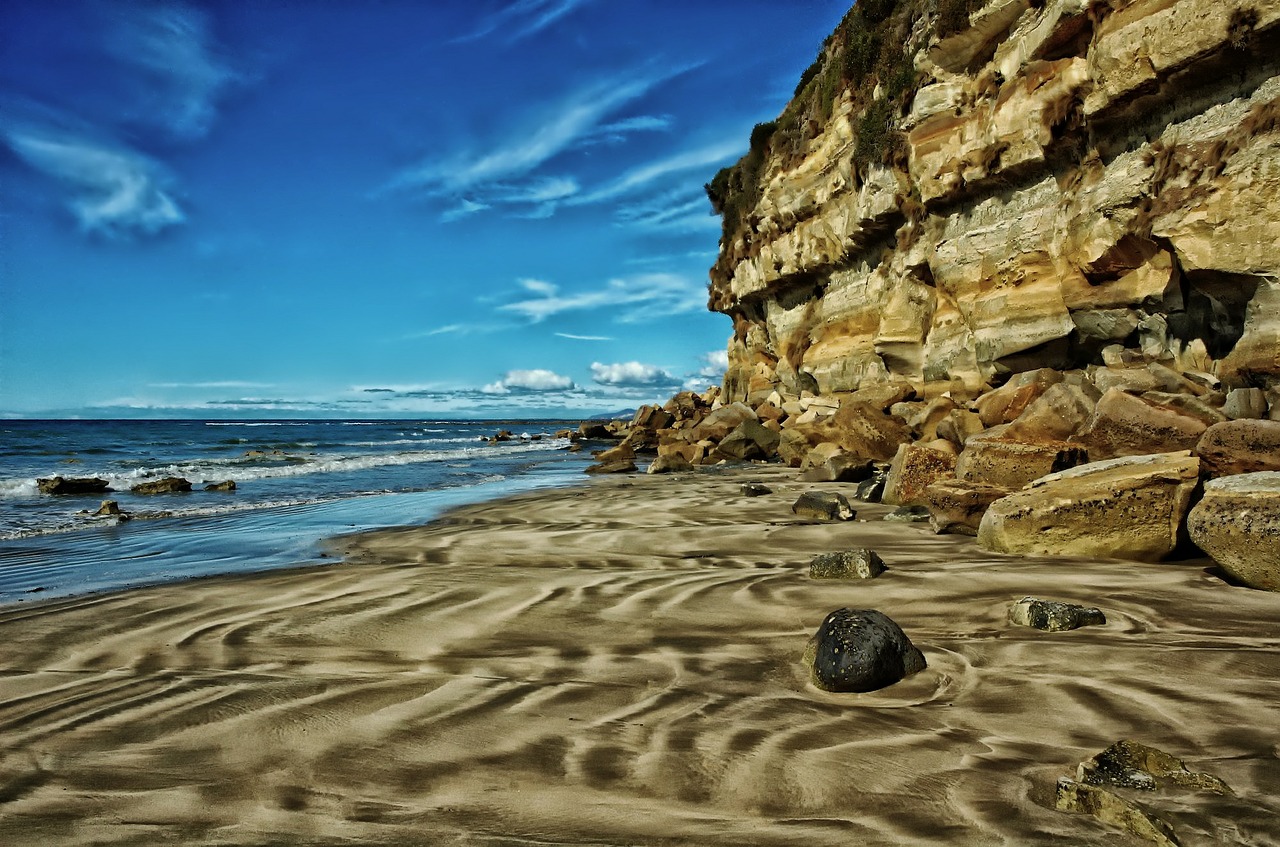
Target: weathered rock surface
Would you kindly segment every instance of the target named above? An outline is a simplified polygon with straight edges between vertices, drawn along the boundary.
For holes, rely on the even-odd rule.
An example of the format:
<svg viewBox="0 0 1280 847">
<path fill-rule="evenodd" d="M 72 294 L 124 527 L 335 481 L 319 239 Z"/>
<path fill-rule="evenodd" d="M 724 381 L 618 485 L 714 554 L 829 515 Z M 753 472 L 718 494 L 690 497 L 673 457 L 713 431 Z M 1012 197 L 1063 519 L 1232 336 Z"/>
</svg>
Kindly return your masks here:
<svg viewBox="0 0 1280 847">
<path fill-rule="evenodd" d="M 1207 773 L 1191 771 L 1184 761 L 1158 749 L 1127 739 L 1122 739 L 1090 759 L 1080 764 L 1077 770 L 1077 780 L 1090 785 L 1118 787 L 1149 791 L 1168 785 L 1225 795 L 1233 793 L 1227 784 L 1217 777 Z"/>
<path fill-rule="evenodd" d="M 1059 441 L 1031 443 L 1007 439 L 1004 432 L 991 437 L 979 436 L 971 438 L 958 458 L 955 469 L 956 477 L 965 481 L 1002 487 L 1008 489 L 1017 489 L 1043 476 L 1088 462 L 1088 453 L 1082 446 Z"/>
<path fill-rule="evenodd" d="M 715 452 L 726 458 L 741 460 L 772 457 L 775 453 L 781 437 L 778 433 L 765 427 L 755 419 L 743 421 L 719 442 Z"/>
<path fill-rule="evenodd" d="M 755 497 L 768 495 L 773 493 L 773 490 L 768 486 L 762 483 L 743 483 L 740 490 L 745 497 Z"/>
<path fill-rule="evenodd" d="M 1108 824 L 1161 847 L 1180 847 L 1180 843 L 1175 837 L 1173 828 L 1165 821 L 1133 802 L 1107 789 L 1079 782 L 1063 777 L 1057 781 L 1055 796 L 1055 808 L 1060 811 L 1089 814 Z"/>
<path fill-rule="evenodd" d="M 1200 456 L 1206 473 L 1215 477 L 1264 471 L 1280 471 L 1280 421 L 1241 419 L 1215 424 L 1206 430 L 1195 446 L 1195 452 Z"/>
<path fill-rule="evenodd" d="M 885 568 L 884 562 L 876 552 L 867 548 L 818 554 L 810 563 L 809 576 L 815 579 L 872 579 L 884 572 Z"/>
<path fill-rule="evenodd" d="M 922 653 L 891 618 L 876 610 L 840 608 L 826 617 L 806 650 L 805 659 L 812 669 L 812 678 L 815 685 L 824 690 L 836 692 L 868 692 L 886 687 L 926 668 L 926 662 Z"/>
<path fill-rule="evenodd" d="M 873 464 L 871 460 L 858 457 L 847 452 L 837 444 L 824 443 L 816 446 L 810 451 L 801 464 L 801 480 L 812 482 L 858 482 L 870 478 L 873 472 Z"/>
<path fill-rule="evenodd" d="M 795 502 L 792 507 L 792 512 L 801 517 L 807 517 L 822 520 L 838 520 L 845 521 L 853 519 L 857 514 L 843 495 L 834 492 L 806 491 Z"/>
<path fill-rule="evenodd" d="M 882 502 L 892 505 L 904 506 L 921 505 L 925 502 L 925 490 L 936 481 L 954 476 L 957 459 L 954 454 L 912 444 L 902 444 L 892 460 L 882 496 Z"/>
<path fill-rule="evenodd" d="M 622 459 L 605 463 L 598 463 L 587 467 L 584 471 L 585 473 L 599 475 L 621 473 L 633 473 L 638 471 L 637 466 L 633 459 Z"/>
<path fill-rule="evenodd" d="M 221 482 L 205 484 L 204 490 L 214 492 L 229 492 L 237 490 L 237 483 L 233 480 L 226 480 Z"/>
<path fill-rule="evenodd" d="M 948 533 L 975 536 L 980 526 L 982 517 L 993 502 L 1012 493 L 1008 488 L 958 479 L 954 480 L 941 480 L 928 486 L 924 493 L 924 506 L 928 509 L 930 525 L 936 534 Z"/>
<path fill-rule="evenodd" d="M 55 476 L 51 478 L 42 478 L 37 480 L 37 486 L 40 493 L 60 495 L 95 494 L 110 490 L 108 482 L 100 478 L 65 478 L 61 476 Z"/>
<path fill-rule="evenodd" d="M 1075 438 L 1088 448 L 1090 457 L 1094 460 L 1193 449 L 1207 428 L 1203 421 L 1173 409 L 1155 406 L 1118 388 L 1110 388 L 1100 399 L 1089 422 Z"/>
<path fill-rule="evenodd" d="M 681 455 L 660 455 L 650 463 L 646 470 L 647 474 L 662 474 L 689 471 L 695 467 Z"/>
<path fill-rule="evenodd" d="M 1009 612 L 1009 620 L 1013 623 L 1050 632 L 1073 630 L 1085 626 L 1106 624 L 1105 614 L 1097 608 L 1037 598 L 1028 596 L 1014 603 Z"/>
<path fill-rule="evenodd" d="M 97 511 L 93 513 L 93 517 L 106 517 L 115 516 L 123 519 L 127 519 L 127 515 L 121 510 L 117 501 L 113 500 L 104 500 Z"/>
<path fill-rule="evenodd" d="M 1188 514 L 1187 528 L 1192 540 L 1231 575 L 1250 587 L 1280 592 L 1280 472 L 1260 472 L 1219 478 L 1205 482 L 1203 499 Z"/>
<path fill-rule="evenodd" d="M 997 552 L 1041 555 L 1114 557 L 1156 562 L 1170 555 L 1179 545 L 1179 531 L 1199 479 L 1199 460 L 1185 451 L 1147 456 L 1118 458 L 1080 466 L 1038 479 L 1025 489 L 993 502 L 982 520 L 977 537 L 980 546 Z"/>
<path fill-rule="evenodd" d="M 130 487 L 130 491 L 135 494 L 148 495 L 167 493 L 180 493 L 192 491 L 192 484 L 188 480 L 178 477 L 167 477 L 160 479 L 144 482 Z"/>
</svg>

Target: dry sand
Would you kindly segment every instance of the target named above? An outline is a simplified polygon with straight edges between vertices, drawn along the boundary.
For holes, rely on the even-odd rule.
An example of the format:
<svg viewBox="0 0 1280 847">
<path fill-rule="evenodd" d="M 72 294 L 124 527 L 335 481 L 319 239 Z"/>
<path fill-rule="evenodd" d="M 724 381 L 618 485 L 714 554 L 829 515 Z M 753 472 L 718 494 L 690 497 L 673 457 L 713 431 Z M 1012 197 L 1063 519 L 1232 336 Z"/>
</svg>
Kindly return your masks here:
<svg viewBox="0 0 1280 847">
<path fill-rule="evenodd" d="M 0 844 L 108 844 L 843 845 L 919 844 L 1126 845 L 1133 839 L 1090 818 L 1052 811 L 1052 786 L 1080 761 L 1125 736 L 1159 747 L 1229 782 L 1235 798 L 1175 789 L 1144 801 L 1174 824 L 1184 844 L 1280 844 L 1280 595 L 1229 586 L 1201 560 L 1166 565 L 994 556 L 966 539 L 878 520 L 885 507 L 860 506 L 861 522 L 824 524 L 794 519 L 789 504 L 806 488 L 850 489 L 798 483 L 792 470 L 764 468 L 727 473 L 597 479 L 578 487 L 461 508 L 429 526 L 346 538 L 347 560 L 332 566 L 194 582 L 0 611 Z M 879 693 L 839 696 L 814 689 L 799 661 L 807 639 L 828 612 L 842 606 L 877 608 L 895 619 L 927 655 L 927 670 Z M 1008 606 L 1027 593 L 1102 607 L 1108 625 L 1052 635 L 1006 623 Z M 891 569 L 870 582 L 816 582 L 806 575 L 814 553 L 861 546 L 877 549 Z M 774 495 L 747 499 L 737 492 L 745 478 L 773 484 Z"/>
</svg>

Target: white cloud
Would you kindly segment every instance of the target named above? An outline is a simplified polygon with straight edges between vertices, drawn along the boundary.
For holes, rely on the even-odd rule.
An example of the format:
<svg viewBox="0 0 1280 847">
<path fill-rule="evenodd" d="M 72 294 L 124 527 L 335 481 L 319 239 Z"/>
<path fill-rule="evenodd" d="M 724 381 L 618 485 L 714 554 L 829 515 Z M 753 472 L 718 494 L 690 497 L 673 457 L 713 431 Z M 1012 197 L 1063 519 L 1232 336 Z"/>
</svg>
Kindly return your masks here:
<svg viewBox="0 0 1280 847">
<path fill-rule="evenodd" d="M 560 337 L 573 340 L 590 341 L 610 341 L 615 340 L 611 337 L 588 335 L 581 335 L 559 332 L 554 333 L 554 335 Z"/>
<path fill-rule="evenodd" d="M 624 323 L 640 322 L 705 309 L 706 296 L 704 287 L 675 274 L 654 273 L 610 280 L 603 288 L 561 295 L 558 285 L 540 282 L 540 288 L 532 288 L 523 280 L 522 286 L 539 296 L 516 301 L 499 307 L 503 311 L 515 312 L 536 324 L 562 312 L 610 309 L 618 313 L 614 320 Z"/>
<path fill-rule="evenodd" d="M 499 11 L 484 18 L 472 33 L 455 39 L 456 43 L 477 40 L 501 30 L 509 42 L 515 42 L 539 32 L 579 7 L 587 4 L 590 0 L 517 0 Z"/>
<path fill-rule="evenodd" d="M 741 155 L 742 147 L 741 140 L 715 144 L 683 152 L 639 166 L 625 173 L 617 179 L 595 190 L 578 196 L 572 202 L 576 204 L 590 204 L 609 200 L 644 189 L 663 177 L 696 169 L 704 169 L 716 164 L 729 161 Z"/>
<path fill-rule="evenodd" d="M 603 364 L 595 361 L 590 366 L 593 380 L 596 384 L 615 386 L 650 387 L 675 385 L 680 381 L 658 366 L 632 361 L 623 363 Z"/>
<path fill-rule="evenodd" d="M 233 380 L 220 380 L 222 381 L 153 383 L 146 386 L 150 388 L 171 389 L 209 389 L 248 388 L 258 389 L 275 387 L 270 383 Z"/>
<path fill-rule="evenodd" d="M 62 183 L 74 193 L 69 205 L 84 230 L 113 237 L 137 233 L 152 234 L 185 221 L 185 215 L 171 195 L 170 178 L 158 164 L 138 153 L 84 137 L 45 129 L 25 128 L 4 131 L 4 139 L 17 156 L 30 167 Z"/>
<path fill-rule="evenodd" d="M 729 364 L 727 348 L 708 352 L 701 357 L 705 365 L 699 372 L 702 376 L 722 376 L 727 369 Z"/>
<path fill-rule="evenodd" d="M 509 370 L 502 379 L 487 385 L 480 390 L 487 394 L 506 394 L 514 392 L 537 392 L 573 390 L 575 386 L 573 380 L 549 370 L 543 369 Z"/>
<path fill-rule="evenodd" d="M 217 116 L 217 102 L 231 84 L 243 80 L 217 53 L 207 15 L 200 9 L 181 3 L 166 3 L 124 8 L 128 13 L 121 15 L 107 45 L 118 58 L 143 70 L 154 82 L 154 102 L 149 104 L 148 116 L 181 138 L 201 138 L 209 132 Z"/>
</svg>

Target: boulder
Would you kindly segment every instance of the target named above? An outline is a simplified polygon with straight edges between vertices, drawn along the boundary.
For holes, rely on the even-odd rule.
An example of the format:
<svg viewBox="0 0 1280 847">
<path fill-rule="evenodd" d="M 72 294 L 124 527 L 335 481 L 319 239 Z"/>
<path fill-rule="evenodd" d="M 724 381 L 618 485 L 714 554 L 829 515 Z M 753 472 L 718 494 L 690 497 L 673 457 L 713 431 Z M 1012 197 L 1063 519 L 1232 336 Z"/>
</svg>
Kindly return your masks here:
<svg viewBox="0 0 1280 847">
<path fill-rule="evenodd" d="M 649 464 L 646 473 L 651 474 L 660 474 L 689 471 L 693 469 L 693 464 L 681 456 L 677 454 L 674 455 L 659 456 Z"/>
<path fill-rule="evenodd" d="M 843 495 L 831 492 L 806 491 L 795 502 L 792 507 L 792 513 L 802 517 L 807 517 L 823 520 L 837 520 L 846 521 L 854 518 L 856 513 Z"/>
<path fill-rule="evenodd" d="M 176 477 L 168 477 L 131 486 L 130 491 L 135 494 L 144 495 L 149 495 L 167 493 L 177 493 L 188 492 L 192 490 L 192 485 L 187 479 Z"/>
<path fill-rule="evenodd" d="M 126 518 L 128 517 L 120 508 L 117 501 L 113 500 L 104 500 L 97 511 L 93 513 L 93 517 L 103 517 L 116 516 Z"/>
<path fill-rule="evenodd" d="M 812 681 L 819 689 L 835 692 L 868 692 L 886 687 L 926 668 L 926 662 L 922 653 L 891 618 L 876 610 L 842 608 L 829 613 L 810 642 L 805 653 L 805 660 L 812 670 Z"/>
<path fill-rule="evenodd" d="M 963 409 L 956 409 L 951 412 L 937 424 L 936 433 L 938 437 L 950 441 L 959 446 L 963 446 L 967 439 L 982 432 L 985 428 L 978 413 Z"/>
<path fill-rule="evenodd" d="M 1205 482 L 1203 499 L 1190 511 L 1187 527 L 1192 540 L 1234 578 L 1253 588 L 1280 591 L 1280 472 L 1272 471 L 1223 477 Z"/>
<path fill-rule="evenodd" d="M 614 434 L 605 423 L 597 421 L 584 421 L 579 425 L 578 434 L 580 438 L 591 440 L 610 440 L 614 438 Z"/>
<path fill-rule="evenodd" d="M 110 490 L 108 482 L 100 478 L 65 478 L 61 476 L 37 479 L 37 486 L 40 493 L 59 495 L 97 494 Z"/>
<path fill-rule="evenodd" d="M 773 493 L 772 489 L 766 485 L 752 482 L 754 483 L 743 483 L 740 488 L 742 494 L 747 497 L 755 497 L 768 495 Z"/>
<path fill-rule="evenodd" d="M 745 420 L 721 440 L 716 449 L 722 457 L 743 460 L 757 458 L 768 458 L 775 455 L 780 439 L 780 435 L 755 420 Z"/>
<path fill-rule="evenodd" d="M 1009 494 L 1010 489 L 983 483 L 957 479 L 937 481 L 926 488 L 924 494 L 924 506 L 928 509 L 930 524 L 936 534 L 948 533 L 976 536 L 983 515 L 991 503 Z"/>
<path fill-rule="evenodd" d="M 858 482 L 869 478 L 873 471 L 873 463 L 868 459 L 863 459 L 848 453 L 836 444 L 823 443 L 818 445 L 812 449 L 801 464 L 801 480 L 813 482 Z"/>
<path fill-rule="evenodd" d="M 981 483 L 1012 489 L 1019 489 L 1028 483 L 1045 475 L 1080 465 L 1088 461 L 1088 452 L 1081 445 L 1058 441 L 1031 443 L 1007 439 L 1001 434 L 993 437 L 977 436 L 968 441 L 955 466 L 955 477 L 968 482 Z"/>
<path fill-rule="evenodd" d="M 913 444 L 901 444 L 892 460 L 881 501 L 891 505 L 918 505 L 924 503 L 924 491 L 931 484 L 940 479 L 953 477 L 957 459 L 952 454 Z"/>
<path fill-rule="evenodd" d="M 1228 420 L 1228 416 L 1201 397 L 1186 394 L 1151 391 L 1141 394 L 1141 399 L 1154 407 L 1166 409 L 1195 418 L 1209 426 Z"/>
<path fill-rule="evenodd" d="M 984 426 L 989 427 L 1010 422 L 1018 417 L 1051 386 L 1062 381 L 1062 376 L 1058 371 L 1047 368 L 1018 374 L 1009 379 L 1004 385 L 979 397 L 974 404 Z"/>
<path fill-rule="evenodd" d="M 843 402 L 836 413 L 818 424 L 812 424 L 811 443 L 824 441 L 837 444 L 847 452 L 860 457 L 884 461 L 892 459 L 899 445 L 914 440 L 910 428 L 901 420 L 869 406 L 852 402 Z"/>
<path fill-rule="evenodd" d="M 1014 420 L 1008 426 L 1004 433 L 1009 439 L 1026 442 L 1036 442 L 1065 440 L 1086 426 L 1101 395 L 1090 385 L 1063 382 L 1051 385 Z"/>
<path fill-rule="evenodd" d="M 816 555 L 810 563 L 809 576 L 815 579 L 872 579 L 884 572 L 885 568 L 883 560 L 873 551 L 866 547 L 853 550 L 824 553 Z"/>
<path fill-rule="evenodd" d="M 488 439 L 488 443 L 495 444 L 501 442 L 508 442 L 514 439 L 513 433 L 505 429 L 499 431 Z"/>
<path fill-rule="evenodd" d="M 1104 822 L 1161 847 L 1180 847 L 1172 828 L 1168 823 L 1148 812 L 1138 805 L 1104 788 L 1082 783 L 1063 777 L 1057 781 L 1055 796 L 1055 808 L 1060 811 L 1089 814 Z"/>
<path fill-rule="evenodd" d="M 891 522 L 904 523 L 919 523 L 929 521 L 932 515 L 926 506 L 918 505 L 911 505 L 909 506 L 902 506 L 883 516 L 882 520 Z"/>
<path fill-rule="evenodd" d="M 628 444 L 624 442 L 614 447 L 603 450 L 593 452 L 593 455 L 600 464 L 609 464 L 617 462 L 632 461 L 636 458 L 636 454 L 633 448 Z"/>
<path fill-rule="evenodd" d="M 637 411 L 632 420 L 632 426 L 651 431 L 657 431 L 671 426 L 675 419 L 674 415 L 658 407 L 650 405 L 642 405 Z"/>
<path fill-rule="evenodd" d="M 1195 453 L 1200 456 L 1207 475 L 1217 477 L 1266 471 L 1280 471 L 1280 421 L 1241 419 L 1214 424 L 1205 431 L 1195 446 Z"/>
<path fill-rule="evenodd" d="M 792 467 L 800 467 L 803 461 L 813 446 L 808 431 L 797 427 L 789 426 L 782 430 L 776 451 L 779 459 L 786 464 Z"/>
<path fill-rule="evenodd" d="M 858 483 L 855 492 L 855 498 L 864 502 L 877 503 L 881 502 L 883 494 L 887 469 L 875 468 L 871 477 Z"/>
<path fill-rule="evenodd" d="M 1058 556 L 1101 556 L 1156 562 L 1170 555 L 1179 544 L 1181 524 L 1199 479 L 1199 460 L 1185 451 L 1094 462 L 1042 477 L 1021 490 L 993 502 L 981 521 L 977 537 L 980 546 L 995 552 Z"/>
<path fill-rule="evenodd" d="M 1262 419 L 1266 417 L 1268 406 L 1266 395 L 1261 389 L 1255 387 L 1234 389 L 1228 392 L 1223 407 L 1223 413 L 1231 420 L 1249 419 Z"/>
<path fill-rule="evenodd" d="M 237 484 L 232 480 L 228 480 L 220 482 L 206 484 L 203 490 L 214 492 L 229 492 L 237 490 Z"/>
<path fill-rule="evenodd" d="M 1009 619 L 1012 623 L 1051 632 L 1067 631 L 1090 625 L 1102 625 L 1106 623 L 1106 618 L 1102 611 L 1096 608 L 1062 602 L 1046 600 L 1027 596 L 1016 602 L 1009 610 Z"/>
<path fill-rule="evenodd" d="M 736 402 L 717 409 L 705 417 L 693 430 L 693 436 L 696 441 L 705 439 L 717 442 L 721 441 L 743 423 L 747 421 L 758 422 L 755 412 L 748 406 L 740 402 Z"/>
<path fill-rule="evenodd" d="M 1117 388 L 1112 388 L 1105 393 L 1099 401 L 1086 427 L 1072 439 L 1086 445 L 1091 459 L 1103 459 L 1159 453 L 1193 449 L 1207 427 L 1203 421 L 1168 408 L 1156 407 Z"/>
<path fill-rule="evenodd" d="M 584 472 L 590 474 L 598 474 L 633 473 L 637 471 L 637 467 L 634 461 L 630 459 L 625 459 L 604 463 L 597 463 L 586 468 Z"/>
</svg>

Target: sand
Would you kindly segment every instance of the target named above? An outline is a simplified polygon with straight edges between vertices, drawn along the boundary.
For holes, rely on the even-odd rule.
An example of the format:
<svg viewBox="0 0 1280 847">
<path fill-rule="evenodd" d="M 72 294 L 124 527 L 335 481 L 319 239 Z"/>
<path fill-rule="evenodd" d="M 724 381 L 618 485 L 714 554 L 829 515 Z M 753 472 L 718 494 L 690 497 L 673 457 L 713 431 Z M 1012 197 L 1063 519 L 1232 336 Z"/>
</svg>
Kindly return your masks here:
<svg viewBox="0 0 1280 847">
<path fill-rule="evenodd" d="M 341 539 L 344 556 L 326 566 L 206 580 L 0 609 L 0 844 L 879 845 L 1127 845 L 1134 839 L 1091 818 L 1052 810 L 1053 783 L 1120 737 L 1159 747 L 1228 782 L 1236 797 L 1174 789 L 1140 800 L 1173 824 L 1183 844 L 1280 844 L 1280 595 L 1231 586 L 1204 559 L 1167 564 L 995 556 L 963 538 L 879 520 L 887 507 L 860 505 L 858 522 L 827 524 L 795 519 L 788 507 L 805 488 L 849 491 L 851 486 L 802 484 L 791 469 L 760 468 L 667 477 L 614 477 L 455 510 L 430 525 Z M 800 660 L 806 641 L 827 613 L 842 606 L 877 608 L 895 619 L 926 655 L 928 669 L 878 693 L 833 695 L 814 689 Z M 1054 634 L 1010 625 L 1006 610 L 1025 593 L 1100 606 L 1107 625 Z M 806 572 L 814 553 L 863 546 L 877 549 L 890 569 L 872 582 L 813 581 Z M 745 499 L 737 489 L 748 478 L 774 486 L 770 496 Z"/>
</svg>

